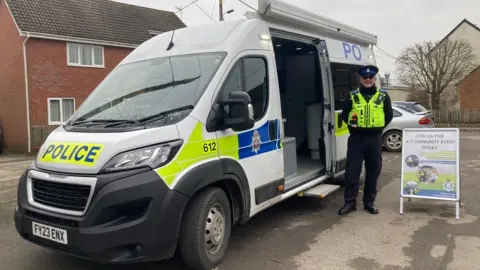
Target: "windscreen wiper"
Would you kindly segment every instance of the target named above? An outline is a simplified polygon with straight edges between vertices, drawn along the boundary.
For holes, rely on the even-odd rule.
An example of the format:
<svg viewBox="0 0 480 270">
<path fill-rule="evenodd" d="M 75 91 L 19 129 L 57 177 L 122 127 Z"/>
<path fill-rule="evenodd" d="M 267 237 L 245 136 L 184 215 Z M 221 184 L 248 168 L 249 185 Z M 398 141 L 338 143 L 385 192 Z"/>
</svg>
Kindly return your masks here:
<svg viewBox="0 0 480 270">
<path fill-rule="evenodd" d="M 113 126 L 114 125 L 128 123 L 132 123 L 136 124 L 138 122 L 134 120 L 125 120 L 103 119 L 89 119 L 91 120 L 77 121 L 74 122 L 70 125 L 73 126 L 90 123 L 95 124 L 101 124 L 105 123 L 107 124 L 103 127 Z"/>
<path fill-rule="evenodd" d="M 174 80 L 170 82 L 137 90 L 138 91 L 131 92 L 125 95 L 110 101 L 94 109 L 83 115 L 83 117 L 88 117 L 86 118 L 92 117 L 121 103 L 126 99 L 130 99 L 137 96 L 148 93 L 162 90 L 166 89 L 170 87 L 175 87 L 181 85 L 187 84 L 197 80 L 202 76 L 198 74 L 198 76 L 181 80 L 176 81 Z"/>
<path fill-rule="evenodd" d="M 109 127 L 110 127 L 123 124 L 136 124 L 140 123 L 136 120 L 118 120 L 117 122 L 111 123 L 105 125 L 104 128 Z"/>
<path fill-rule="evenodd" d="M 151 122 L 160 120 L 164 118 L 166 116 L 176 112 L 179 112 L 191 109 L 195 108 L 194 107 L 193 105 L 188 105 L 186 106 L 180 107 L 178 108 L 166 111 L 156 114 L 143 118 L 136 120 L 138 124 L 143 124 Z"/>
<path fill-rule="evenodd" d="M 115 121 L 117 120 L 113 120 L 97 119 L 89 119 L 91 120 L 78 121 L 78 120 L 71 123 L 70 125 L 73 126 L 84 124 L 91 123 L 102 123 Z"/>
<path fill-rule="evenodd" d="M 123 124 L 137 124 L 135 125 L 143 124 L 159 120 L 170 114 L 177 112 L 184 111 L 189 109 L 193 109 L 194 107 L 193 105 L 189 105 L 187 106 L 181 107 L 156 114 L 143 118 L 136 120 L 117 120 L 92 119 L 78 122 L 76 121 L 71 124 L 73 126 L 89 123 L 107 123 L 102 128 L 106 128 Z"/>
</svg>

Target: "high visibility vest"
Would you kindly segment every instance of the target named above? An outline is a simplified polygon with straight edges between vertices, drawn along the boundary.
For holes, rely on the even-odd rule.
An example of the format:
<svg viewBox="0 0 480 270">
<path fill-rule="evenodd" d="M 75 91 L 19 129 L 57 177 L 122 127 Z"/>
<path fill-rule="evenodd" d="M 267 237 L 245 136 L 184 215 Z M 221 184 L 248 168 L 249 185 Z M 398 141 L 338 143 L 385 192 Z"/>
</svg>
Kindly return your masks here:
<svg viewBox="0 0 480 270">
<path fill-rule="evenodd" d="M 386 90 L 377 88 L 375 95 L 367 102 L 362 95 L 358 89 L 351 91 L 350 94 L 352 102 L 352 109 L 349 115 L 348 122 L 349 124 L 352 119 L 353 114 L 356 113 L 357 117 L 357 127 L 362 128 L 372 128 L 385 127 L 384 100 L 387 94 Z"/>
</svg>

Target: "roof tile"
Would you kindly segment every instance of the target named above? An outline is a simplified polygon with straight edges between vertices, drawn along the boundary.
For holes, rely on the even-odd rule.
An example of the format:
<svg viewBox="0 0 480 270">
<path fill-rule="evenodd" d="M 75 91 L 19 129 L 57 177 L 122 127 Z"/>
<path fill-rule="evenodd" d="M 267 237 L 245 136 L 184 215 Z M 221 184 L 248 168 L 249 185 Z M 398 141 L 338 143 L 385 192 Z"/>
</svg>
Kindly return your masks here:
<svg viewBox="0 0 480 270">
<path fill-rule="evenodd" d="M 150 30 L 165 32 L 185 27 L 184 23 L 172 12 L 131 5 L 107 0 L 6 0 L 14 18 L 19 27 L 23 31 L 72 37 L 131 44 L 138 45 L 151 38 Z"/>
</svg>

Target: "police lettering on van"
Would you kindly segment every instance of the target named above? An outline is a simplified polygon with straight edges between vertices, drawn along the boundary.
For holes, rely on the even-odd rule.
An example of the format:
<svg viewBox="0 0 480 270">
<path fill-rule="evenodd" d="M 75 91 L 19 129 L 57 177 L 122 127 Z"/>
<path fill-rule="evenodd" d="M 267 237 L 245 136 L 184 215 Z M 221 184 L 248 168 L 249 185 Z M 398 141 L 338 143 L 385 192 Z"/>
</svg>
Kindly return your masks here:
<svg viewBox="0 0 480 270">
<path fill-rule="evenodd" d="M 361 61 L 362 59 L 362 53 L 361 49 L 358 45 L 354 44 L 351 44 L 346 42 L 342 42 L 345 55 L 346 60 L 347 59 L 351 59 L 351 55 L 357 61 Z"/>
<path fill-rule="evenodd" d="M 95 165 L 96 160 L 102 149 L 104 145 L 94 144 L 68 143 L 51 143 L 46 149 L 41 156 L 40 161 L 43 162 L 52 162 L 65 163 L 76 164 L 80 165 L 91 166 Z"/>
</svg>

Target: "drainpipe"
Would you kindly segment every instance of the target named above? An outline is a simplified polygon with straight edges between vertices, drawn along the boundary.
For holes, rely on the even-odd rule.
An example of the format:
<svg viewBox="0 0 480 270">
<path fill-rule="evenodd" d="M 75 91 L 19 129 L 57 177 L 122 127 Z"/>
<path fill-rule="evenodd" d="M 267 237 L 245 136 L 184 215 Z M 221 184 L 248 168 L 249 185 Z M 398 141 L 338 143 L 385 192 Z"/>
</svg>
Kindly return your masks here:
<svg viewBox="0 0 480 270">
<path fill-rule="evenodd" d="M 24 66 L 25 86 L 26 107 L 27 125 L 28 148 L 28 152 L 30 155 L 31 151 L 31 133 L 30 120 L 29 99 L 29 90 L 28 79 L 28 75 L 27 71 L 28 69 L 27 65 L 26 44 L 30 37 L 28 32 L 27 31 L 26 36 L 26 37 L 23 43 L 23 50 Z"/>
</svg>

